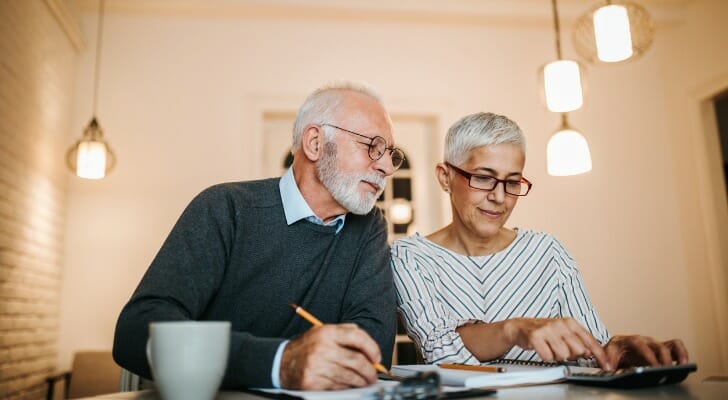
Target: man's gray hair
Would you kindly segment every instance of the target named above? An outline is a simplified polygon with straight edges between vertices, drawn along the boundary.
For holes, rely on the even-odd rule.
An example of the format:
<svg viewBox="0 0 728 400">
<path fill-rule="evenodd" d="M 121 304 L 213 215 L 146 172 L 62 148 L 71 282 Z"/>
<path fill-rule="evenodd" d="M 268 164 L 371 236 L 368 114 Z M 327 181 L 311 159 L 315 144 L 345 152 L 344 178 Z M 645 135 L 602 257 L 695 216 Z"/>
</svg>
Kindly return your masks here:
<svg viewBox="0 0 728 400">
<path fill-rule="evenodd" d="M 481 112 L 465 116 L 456 122 L 450 127 L 446 136 L 444 151 L 444 160 L 454 165 L 460 165 L 466 161 L 470 151 L 479 147 L 508 143 L 517 144 L 526 155 L 525 138 L 521 130 L 515 122 L 504 116 L 491 113 L 485 113 Z"/>
<path fill-rule="evenodd" d="M 333 119 L 342 103 L 342 92 L 347 91 L 351 91 L 360 93 L 370 97 L 380 104 L 382 104 L 381 97 L 370 87 L 362 83 L 347 81 L 335 81 L 316 89 L 313 93 L 308 96 L 298 111 L 294 122 L 292 134 L 292 150 L 294 153 L 301 148 L 301 141 L 302 134 L 307 125 L 313 124 L 336 123 Z M 332 141 L 334 133 L 333 130 L 324 130 L 326 142 Z"/>
</svg>

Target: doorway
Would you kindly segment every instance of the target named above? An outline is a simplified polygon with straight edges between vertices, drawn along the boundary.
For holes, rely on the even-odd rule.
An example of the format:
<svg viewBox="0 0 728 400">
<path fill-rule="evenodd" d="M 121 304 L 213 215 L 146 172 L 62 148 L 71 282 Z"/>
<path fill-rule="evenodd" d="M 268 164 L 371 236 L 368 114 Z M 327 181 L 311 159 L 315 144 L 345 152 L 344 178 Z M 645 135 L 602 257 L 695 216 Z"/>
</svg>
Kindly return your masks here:
<svg viewBox="0 0 728 400">
<path fill-rule="evenodd" d="M 726 193 L 728 196 L 728 91 L 725 91 L 714 98 L 713 103 L 716 119 L 718 134 L 720 142 L 721 158 L 723 169 L 723 181 L 725 185 Z"/>
</svg>

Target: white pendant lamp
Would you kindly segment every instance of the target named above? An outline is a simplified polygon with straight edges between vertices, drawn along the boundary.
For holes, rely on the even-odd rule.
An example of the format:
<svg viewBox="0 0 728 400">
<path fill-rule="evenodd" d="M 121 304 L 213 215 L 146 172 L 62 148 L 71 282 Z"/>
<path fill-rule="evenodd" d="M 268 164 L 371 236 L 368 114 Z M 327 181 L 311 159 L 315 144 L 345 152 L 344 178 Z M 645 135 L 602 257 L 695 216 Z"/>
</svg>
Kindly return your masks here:
<svg viewBox="0 0 728 400">
<path fill-rule="evenodd" d="M 562 124 L 558 131 L 552 135 L 547 146 L 547 170 L 549 175 L 556 176 L 570 176 L 585 173 L 592 169 L 592 162 L 589 147 L 585 138 L 580 132 L 569 126 L 566 114 L 562 114 Z"/>
<path fill-rule="evenodd" d="M 542 69 L 542 82 L 545 100 L 548 109 L 553 112 L 569 112 L 579 109 L 583 104 L 583 98 L 582 75 L 579 63 L 575 61 L 563 59 L 561 50 L 559 21 L 556 0 L 552 0 L 552 5 L 554 21 L 555 40 L 557 60 L 546 64 Z"/>
<path fill-rule="evenodd" d="M 600 60 L 606 62 L 618 62 L 628 59 L 633 54 L 629 20 L 627 10 L 624 6 L 611 4 L 608 4 L 594 11 L 593 22 L 597 51 L 597 55 Z"/>
<path fill-rule="evenodd" d="M 93 115 L 91 120 L 82 135 L 66 153 L 66 161 L 68 166 L 77 176 L 87 179 L 103 179 L 113 168 L 116 161 L 115 155 L 103 136 L 103 131 L 98 123 L 96 115 L 97 107 L 102 37 L 104 8 L 105 0 L 100 0 L 97 30 L 97 46 L 96 53 L 93 106 Z"/>
<path fill-rule="evenodd" d="M 560 60 L 562 59 L 546 64 L 543 69 L 543 80 L 544 90 L 547 107 L 551 112 L 567 112 L 579 109 L 583 104 L 583 100 L 580 68 L 577 62 L 570 60 Z"/>
</svg>

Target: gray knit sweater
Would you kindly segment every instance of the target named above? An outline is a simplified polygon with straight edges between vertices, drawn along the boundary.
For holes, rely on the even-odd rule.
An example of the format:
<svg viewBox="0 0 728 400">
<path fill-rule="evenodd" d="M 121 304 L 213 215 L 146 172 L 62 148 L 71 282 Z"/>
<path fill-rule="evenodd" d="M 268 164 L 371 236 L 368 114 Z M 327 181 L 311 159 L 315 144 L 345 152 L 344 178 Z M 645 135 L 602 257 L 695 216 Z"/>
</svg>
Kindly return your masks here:
<svg viewBox="0 0 728 400">
<path fill-rule="evenodd" d="M 394 342 L 396 305 L 389 260 L 386 227 L 381 211 L 377 208 L 364 216 L 349 214 L 343 229 L 336 235 L 334 227 L 322 226 L 303 220 L 287 226 L 278 186 L 279 178 L 256 181 L 221 184 L 207 189 L 197 196 L 184 211 L 120 315 L 116 327 L 113 353 L 118 365 L 149 379 L 150 372 L 145 353 L 149 322 L 175 320 L 226 320 L 232 323 L 231 348 L 223 388 L 252 387 L 270 387 L 272 362 L 278 346 L 284 339 L 293 338 L 310 328 L 310 324 L 295 314 L 289 303 L 301 305 L 325 323 L 354 322 L 368 333 L 380 346 L 384 364 L 389 365 Z"/>
</svg>

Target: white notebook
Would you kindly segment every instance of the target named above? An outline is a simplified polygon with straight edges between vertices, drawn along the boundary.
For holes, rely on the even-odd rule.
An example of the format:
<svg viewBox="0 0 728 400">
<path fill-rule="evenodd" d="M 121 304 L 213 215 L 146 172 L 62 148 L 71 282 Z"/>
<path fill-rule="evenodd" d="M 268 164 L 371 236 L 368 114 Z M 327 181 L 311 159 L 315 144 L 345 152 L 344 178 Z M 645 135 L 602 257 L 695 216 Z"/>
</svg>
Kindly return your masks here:
<svg viewBox="0 0 728 400">
<path fill-rule="evenodd" d="M 507 365 L 507 372 L 488 372 L 439 368 L 437 365 L 396 365 L 391 367 L 393 374 L 405 377 L 414 376 L 419 372 L 432 371 L 439 373 L 442 385 L 453 386 L 463 386 L 467 388 L 495 388 L 513 386 L 553 383 L 564 381 L 568 373 L 566 367 L 562 366 L 540 367 L 513 365 Z"/>
</svg>

